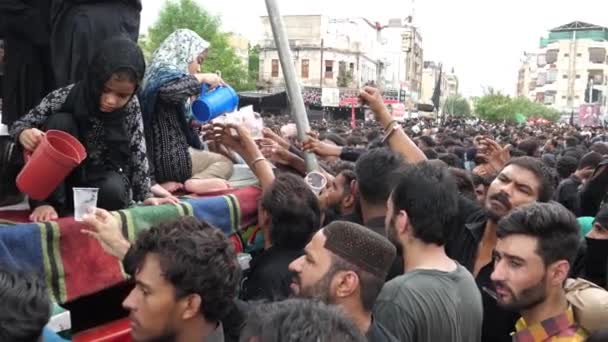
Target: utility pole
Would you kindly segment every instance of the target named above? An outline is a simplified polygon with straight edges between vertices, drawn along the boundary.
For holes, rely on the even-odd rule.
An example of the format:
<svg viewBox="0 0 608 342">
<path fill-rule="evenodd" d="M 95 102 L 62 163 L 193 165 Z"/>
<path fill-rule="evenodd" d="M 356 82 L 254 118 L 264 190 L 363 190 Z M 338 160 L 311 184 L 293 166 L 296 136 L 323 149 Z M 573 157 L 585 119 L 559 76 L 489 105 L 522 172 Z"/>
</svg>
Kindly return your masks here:
<svg viewBox="0 0 608 342">
<path fill-rule="evenodd" d="M 299 141 L 303 141 L 307 139 L 307 134 L 310 130 L 307 114 L 297 77 L 295 67 L 293 61 L 288 39 L 283 20 L 280 13 L 276 0 L 265 0 L 266 5 L 273 34 L 285 80 L 287 90 L 290 101 L 292 117 L 296 123 Z M 316 157 L 310 153 L 305 153 L 306 168 L 308 172 L 318 169 Z"/>
</svg>

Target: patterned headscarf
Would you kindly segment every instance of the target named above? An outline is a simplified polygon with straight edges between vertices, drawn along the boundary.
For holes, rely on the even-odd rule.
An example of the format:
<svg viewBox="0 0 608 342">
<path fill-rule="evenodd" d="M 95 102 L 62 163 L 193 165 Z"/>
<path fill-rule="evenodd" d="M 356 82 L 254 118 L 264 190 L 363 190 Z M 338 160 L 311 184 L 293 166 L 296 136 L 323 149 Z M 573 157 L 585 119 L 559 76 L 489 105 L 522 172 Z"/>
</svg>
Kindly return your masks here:
<svg viewBox="0 0 608 342">
<path fill-rule="evenodd" d="M 167 68 L 175 69 L 187 74 L 189 64 L 195 60 L 199 54 L 208 49 L 210 44 L 196 33 L 188 29 L 179 29 L 168 36 L 154 53 L 150 64 L 144 78 L 144 86 L 150 78 L 151 78 L 162 69 Z"/>
<path fill-rule="evenodd" d="M 152 120 L 152 116 L 156 102 L 159 89 L 164 85 L 188 74 L 188 70 L 189 64 L 193 61 L 211 45 L 192 30 L 184 29 L 179 29 L 167 37 L 153 55 L 152 60 L 145 74 L 142 90 L 139 95 L 144 124 L 144 130 L 149 134 Z M 188 132 L 188 121 L 191 119 L 189 114 L 190 108 L 189 104 L 185 102 L 182 115 L 178 118 L 183 129 Z M 190 145 L 196 148 L 201 148 L 200 139 L 190 134 L 187 138 Z"/>
</svg>

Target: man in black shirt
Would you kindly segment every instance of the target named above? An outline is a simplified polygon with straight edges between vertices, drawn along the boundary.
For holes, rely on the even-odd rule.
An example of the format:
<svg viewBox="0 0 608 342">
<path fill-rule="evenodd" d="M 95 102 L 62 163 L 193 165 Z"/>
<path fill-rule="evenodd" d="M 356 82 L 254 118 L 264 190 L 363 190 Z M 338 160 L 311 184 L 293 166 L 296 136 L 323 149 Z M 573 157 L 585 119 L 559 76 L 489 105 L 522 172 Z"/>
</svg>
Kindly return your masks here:
<svg viewBox="0 0 608 342">
<path fill-rule="evenodd" d="M 394 259 L 396 253 L 394 245 L 385 238 L 378 234 L 357 224 L 343 221 L 335 221 L 314 235 L 312 239 L 305 249 L 305 255 L 293 262 L 289 268 L 296 274 L 290 288 L 296 296 L 317 299 L 327 303 L 341 306 L 360 331 L 365 334 L 370 342 L 383 341 L 398 341 L 390 333 L 372 317 L 372 309 L 383 285 L 390 265 Z"/>
<path fill-rule="evenodd" d="M 493 296 L 494 291 L 490 276 L 493 270 L 492 253 L 496 244 L 496 232 L 497 222 L 514 208 L 537 201 L 544 202 L 551 200 L 554 188 L 550 171 L 540 160 L 530 157 L 519 157 L 509 161 L 489 187 L 484 208 L 475 210 L 474 206 L 461 204 L 460 208 L 468 208 L 460 212 L 461 218 L 466 224 L 462 226 L 454 226 L 446 247 L 447 255 L 456 260 L 474 274 L 477 284 L 481 291 L 484 308 L 484 319 L 482 331 L 482 341 L 493 342 L 512 341 L 510 336 L 518 315 L 499 308 Z M 460 202 L 470 201 L 461 197 Z"/>
</svg>

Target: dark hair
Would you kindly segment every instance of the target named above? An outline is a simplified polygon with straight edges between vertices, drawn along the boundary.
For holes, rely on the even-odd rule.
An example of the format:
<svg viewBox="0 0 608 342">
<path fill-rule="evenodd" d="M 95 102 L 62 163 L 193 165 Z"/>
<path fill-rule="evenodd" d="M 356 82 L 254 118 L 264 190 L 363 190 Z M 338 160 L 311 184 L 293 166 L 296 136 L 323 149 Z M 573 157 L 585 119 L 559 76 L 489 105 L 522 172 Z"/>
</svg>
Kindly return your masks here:
<svg viewBox="0 0 608 342">
<path fill-rule="evenodd" d="M 339 175 L 342 175 L 345 179 L 344 190 L 345 194 L 349 194 L 352 192 L 351 185 L 351 181 L 356 180 L 356 176 L 354 172 L 355 171 L 348 170 L 344 170 L 339 173 Z"/>
<path fill-rule="evenodd" d="M 331 279 L 337 272 L 344 271 L 352 271 L 358 275 L 360 287 L 360 299 L 363 309 L 368 312 L 372 311 L 375 304 L 376 300 L 382 289 L 387 278 L 382 278 L 372 274 L 362 269 L 358 266 L 331 252 L 332 258 L 332 264 L 326 275 Z"/>
<path fill-rule="evenodd" d="M 595 169 L 601 161 L 602 161 L 603 157 L 602 155 L 596 152 L 589 152 L 582 157 L 579 162 L 577 169 L 580 170 L 587 168 L 590 168 Z"/>
<path fill-rule="evenodd" d="M 133 69 L 124 67 L 120 67 L 112 73 L 116 76 L 118 80 L 126 80 L 136 85 L 138 85 L 140 81 L 137 74 L 136 73 Z"/>
<path fill-rule="evenodd" d="M 396 248 L 390 241 L 376 232 L 352 222 L 340 221 L 335 221 L 323 229 L 323 233 L 326 237 L 325 247 L 332 255 L 332 265 L 326 276 L 331 278 L 339 271 L 354 271 L 360 279 L 360 299 L 364 310 L 371 312 L 377 297 L 383 286 L 389 270 L 396 255 Z"/>
<path fill-rule="evenodd" d="M 338 307 L 327 305 L 318 301 L 305 299 L 289 299 L 284 301 L 257 305 L 250 312 L 240 338 L 240 342 L 249 342 L 253 338 L 259 342 L 363 342 L 367 341 L 355 325 Z"/>
<path fill-rule="evenodd" d="M 267 210 L 271 216 L 270 233 L 272 239 L 273 245 L 279 246 L 291 249 L 303 249 L 315 232 L 319 229 L 321 224 L 320 219 L 321 213 L 317 196 L 312 191 L 302 178 L 291 174 L 280 174 L 269 188 L 264 191 L 261 204 L 263 209 Z"/>
<path fill-rule="evenodd" d="M 569 177 L 577 170 L 578 162 L 576 158 L 569 156 L 561 156 L 557 161 L 556 166 L 556 170 L 560 178 L 564 179 Z"/>
<path fill-rule="evenodd" d="M 452 153 L 449 153 L 445 154 L 440 154 L 437 159 L 444 161 L 447 165 L 451 167 L 463 169 L 464 168 L 464 164 L 462 160 L 456 154 Z"/>
<path fill-rule="evenodd" d="M 434 141 L 432 137 L 428 136 L 420 136 L 418 139 L 422 141 L 425 145 L 429 147 L 433 147 L 436 146 L 436 142 Z"/>
<path fill-rule="evenodd" d="M 533 173 L 536 177 L 539 183 L 538 199 L 537 200 L 541 202 L 549 202 L 553 197 L 554 190 L 556 185 L 555 183 L 556 179 L 551 169 L 538 159 L 527 156 L 515 158 L 508 161 L 505 167 L 513 165 L 523 168 Z"/>
<path fill-rule="evenodd" d="M 603 142 L 597 142 L 593 144 L 592 144 L 590 148 L 590 150 L 598 153 L 603 156 L 604 155 L 608 155 L 608 144 L 607 144 Z"/>
<path fill-rule="evenodd" d="M 401 157 L 397 154 L 385 148 L 379 148 L 370 150 L 361 156 L 356 163 L 355 170 L 360 196 L 367 202 L 373 205 L 385 205 L 386 201 L 389 197 L 394 183 L 394 171 L 398 170 L 403 164 Z"/>
<path fill-rule="evenodd" d="M 137 238 L 134 248 L 135 261 L 139 269 L 146 255 L 150 253 L 155 253 L 159 255 L 162 272 L 165 279 L 175 287 L 176 298 L 180 298 L 192 294 L 198 294 L 202 299 L 201 312 L 208 321 L 217 321 L 223 319 L 230 309 L 230 305 L 237 294 L 237 287 L 240 280 L 240 267 L 238 263 L 232 242 L 219 230 L 202 221 L 192 217 L 184 217 L 176 220 L 162 223 L 140 234 Z"/>
<path fill-rule="evenodd" d="M 575 216 L 567 209 L 561 205 L 555 202 L 547 203 L 540 203 L 536 202 L 516 208 L 509 214 L 499 221 L 497 229 L 497 237 L 500 239 L 513 235 L 519 234 L 534 237 L 538 239 L 537 253 L 543 260 L 545 266 L 549 265 L 559 260 L 567 260 L 572 264 L 578 252 L 580 240 L 580 228 Z"/>
<path fill-rule="evenodd" d="M 459 193 L 468 198 L 474 201 L 476 197 L 475 192 L 475 187 L 473 184 L 471 176 L 469 172 L 463 169 L 451 167 L 450 166 L 449 170 L 455 181 L 456 181 Z"/>
<path fill-rule="evenodd" d="M 492 183 L 495 178 L 495 176 L 485 176 L 483 177 L 478 175 L 474 173 L 472 173 L 472 181 L 475 188 L 479 185 L 483 185 L 487 187 Z"/>
<path fill-rule="evenodd" d="M 567 137 L 565 140 L 565 145 L 567 148 L 570 147 L 575 147 L 579 144 L 579 140 L 575 137 Z"/>
<path fill-rule="evenodd" d="M 447 169 L 434 166 L 426 162 L 413 165 L 408 165 L 402 169 L 397 185 L 392 194 L 392 201 L 395 213 L 401 210 L 406 212 L 415 237 L 426 243 L 441 245 L 446 244 L 446 236 L 458 213 L 458 190 L 456 182 Z"/>
<path fill-rule="evenodd" d="M 518 144 L 517 148 L 522 151 L 528 156 L 535 156 L 535 155 L 539 148 L 539 144 L 537 140 L 535 139 L 526 139 Z"/>
<path fill-rule="evenodd" d="M 45 285 L 41 278 L 33 274 L 18 271 L 2 266 L 0 269 L 0 302 L 4 306 L 0 313 L 0 341 L 21 342 L 35 342 L 39 340 L 42 334 L 43 327 L 47 324 L 50 317 L 50 303 Z"/>
<path fill-rule="evenodd" d="M 437 159 L 439 155 L 438 154 L 433 148 L 423 148 L 422 151 L 428 159 Z"/>
</svg>

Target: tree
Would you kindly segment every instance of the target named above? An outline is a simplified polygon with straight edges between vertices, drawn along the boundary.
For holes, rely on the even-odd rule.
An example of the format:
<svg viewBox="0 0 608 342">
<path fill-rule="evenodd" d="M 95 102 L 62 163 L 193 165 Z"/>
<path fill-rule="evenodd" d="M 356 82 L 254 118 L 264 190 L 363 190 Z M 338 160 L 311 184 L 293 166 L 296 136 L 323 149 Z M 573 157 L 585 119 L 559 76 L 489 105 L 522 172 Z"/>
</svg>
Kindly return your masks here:
<svg viewBox="0 0 608 342">
<path fill-rule="evenodd" d="M 261 48 L 258 44 L 254 46 L 250 46 L 249 50 L 248 67 L 249 82 L 253 85 L 254 89 L 259 79 L 260 55 Z"/>
<path fill-rule="evenodd" d="M 453 116 L 463 117 L 467 117 L 471 115 L 471 110 L 469 102 L 466 99 L 459 95 L 454 96 L 450 96 L 445 102 L 443 108 L 443 112 Z"/>
<path fill-rule="evenodd" d="M 143 47 L 145 54 L 151 55 L 170 34 L 176 30 L 186 28 L 195 32 L 210 43 L 209 55 L 202 68 L 203 72 L 220 72 L 224 80 L 238 91 L 251 89 L 247 67 L 243 65 L 233 49 L 228 42 L 228 34 L 220 31 L 221 19 L 217 16 L 211 15 L 208 11 L 193 0 L 173 0 L 166 2 L 160 13 L 157 21 L 149 30 L 146 41 Z"/>
<path fill-rule="evenodd" d="M 556 110 L 539 103 L 531 101 L 524 97 L 513 98 L 504 95 L 496 91 L 492 90 L 476 101 L 475 108 L 475 112 L 477 116 L 485 120 L 495 122 L 503 121 L 512 122 L 516 122 L 520 116 L 526 119 L 535 118 L 543 118 L 552 121 L 557 121 L 561 114 Z"/>
</svg>

